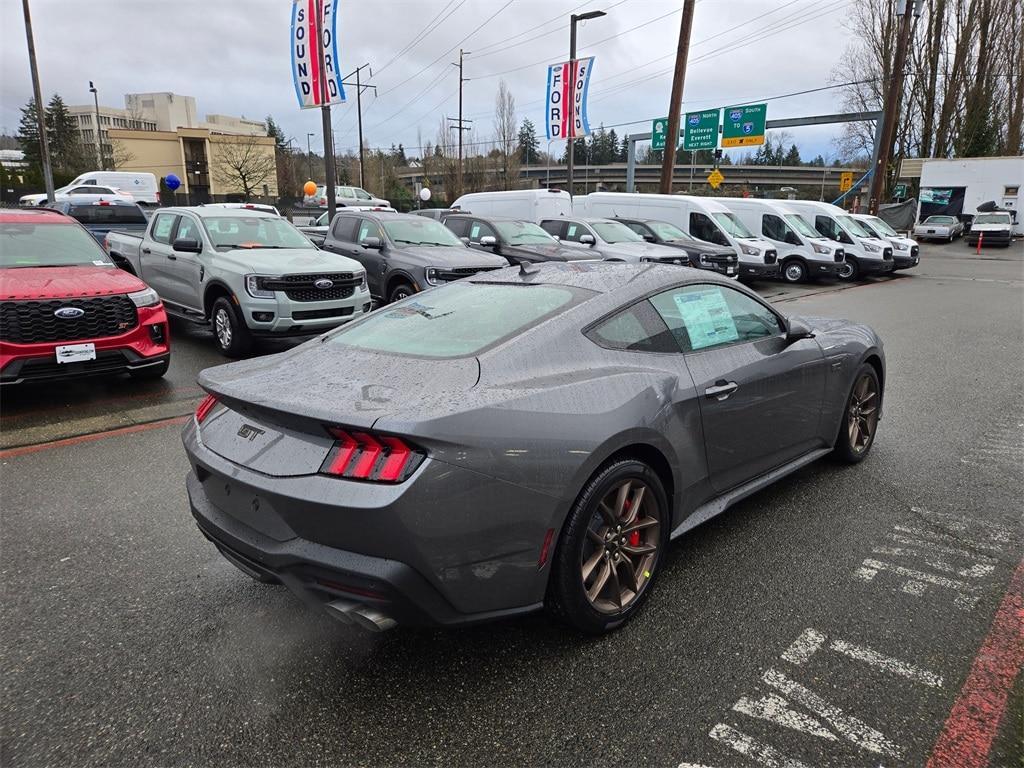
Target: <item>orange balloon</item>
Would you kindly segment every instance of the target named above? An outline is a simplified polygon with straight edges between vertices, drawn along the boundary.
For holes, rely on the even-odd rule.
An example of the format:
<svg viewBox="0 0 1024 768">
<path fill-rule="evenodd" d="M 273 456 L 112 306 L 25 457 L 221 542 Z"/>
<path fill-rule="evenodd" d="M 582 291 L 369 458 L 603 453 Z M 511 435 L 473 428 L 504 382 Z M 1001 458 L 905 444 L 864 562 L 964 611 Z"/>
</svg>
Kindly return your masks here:
<svg viewBox="0 0 1024 768">
<path fill-rule="evenodd" d="M 317 184 L 311 180 L 304 183 L 303 190 L 306 196 L 311 196 L 315 194 L 317 190 Z"/>
</svg>

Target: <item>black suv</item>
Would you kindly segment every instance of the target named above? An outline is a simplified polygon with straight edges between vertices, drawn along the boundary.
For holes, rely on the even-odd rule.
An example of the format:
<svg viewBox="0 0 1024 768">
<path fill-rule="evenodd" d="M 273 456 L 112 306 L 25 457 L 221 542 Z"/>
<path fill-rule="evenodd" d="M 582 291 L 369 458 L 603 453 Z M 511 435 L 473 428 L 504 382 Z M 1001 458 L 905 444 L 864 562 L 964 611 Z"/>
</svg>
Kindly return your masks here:
<svg viewBox="0 0 1024 768">
<path fill-rule="evenodd" d="M 579 249 L 563 246 L 553 237 L 538 225 L 527 221 L 500 217 L 482 217 L 464 213 L 452 213 L 443 218 L 444 225 L 472 248 L 495 253 L 503 257 L 513 266 L 522 262 L 573 261 L 595 260 L 595 255 Z"/>
<path fill-rule="evenodd" d="M 617 217 L 614 219 L 624 224 L 649 242 L 665 245 L 681 249 L 689 256 L 689 266 L 700 269 L 711 270 L 730 277 L 738 277 L 739 272 L 738 259 L 735 249 L 697 240 L 670 223 L 658 220 Z"/>
<path fill-rule="evenodd" d="M 496 255 L 475 252 L 437 221 L 422 216 L 383 212 L 363 212 L 353 207 L 337 212 L 322 246 L 325 250 L 355 259 L 365 267 L 370 293 L 376 303 L 381 304 L 397 301 L 427 288 L 475 274 L 508 266 L 508 261 Z"/>
</svg>

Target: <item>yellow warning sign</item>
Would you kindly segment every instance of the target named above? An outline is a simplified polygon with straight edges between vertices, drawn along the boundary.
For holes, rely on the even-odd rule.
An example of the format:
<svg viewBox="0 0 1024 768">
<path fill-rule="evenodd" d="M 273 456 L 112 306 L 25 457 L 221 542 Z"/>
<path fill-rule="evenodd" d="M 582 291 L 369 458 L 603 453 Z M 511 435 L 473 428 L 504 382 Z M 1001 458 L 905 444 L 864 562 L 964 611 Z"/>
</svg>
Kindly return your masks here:
<svg viewBox="0 0 1024 768">
<path fill-rule="evenodd" d="M 844 172 L 840 174 L 839 191 L 845 192 L 851 189 L 853 185 L 853 179 L 854 175 L 853 172 Z"/>
<path fill-rule="evenodd" d="M 707 180 L 710 185 L 713 189 L 717 189 L 725 179 L 724 175 L 716 168 L 708 175 Z"/>
</svg>

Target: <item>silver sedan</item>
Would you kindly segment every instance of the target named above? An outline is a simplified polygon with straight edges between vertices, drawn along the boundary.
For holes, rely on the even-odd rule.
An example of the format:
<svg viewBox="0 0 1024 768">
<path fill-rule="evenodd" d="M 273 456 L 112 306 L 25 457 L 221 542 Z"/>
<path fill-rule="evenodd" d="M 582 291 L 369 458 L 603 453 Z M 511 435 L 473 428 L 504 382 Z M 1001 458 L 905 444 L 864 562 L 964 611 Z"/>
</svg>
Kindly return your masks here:
<svg viewBox="0 0 1024 768">
<path fill-rule="evenodd" d="M 921 240 L 941 240 L 949 242 L 962 235 L 964 230 L 964 225 L 957 217 L 949 215 L 932 215 L 914 227 L 914 238 Z"/>
</svg>

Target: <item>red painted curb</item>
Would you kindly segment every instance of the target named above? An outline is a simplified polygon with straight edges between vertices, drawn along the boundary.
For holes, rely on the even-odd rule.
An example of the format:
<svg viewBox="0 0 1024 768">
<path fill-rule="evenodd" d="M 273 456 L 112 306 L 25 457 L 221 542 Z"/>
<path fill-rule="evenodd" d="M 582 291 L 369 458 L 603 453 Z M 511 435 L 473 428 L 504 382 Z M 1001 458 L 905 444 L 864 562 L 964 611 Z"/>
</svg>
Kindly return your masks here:
<svg viewBox="0 0 1024 768">
<path fill-rule="evenodd" d="M 116 436 L 135 433 L 183 423 L 193 416 L 185 415 L 96 433 L 82 435 L 54 441 L 0 450 L 0 460 L 12 458 L 45 450 L 79 444 Z"/>
<path fill-rule="evenodd" d="M 983 644 L 976 657 L 969 675 L 932 751 L 926 768 L 983 768 L 988 765 L 990 751 L 1006 709 L 1008 698 L 1024 660 L 1024 560 L 1017 567 Z"/>
</svg>

